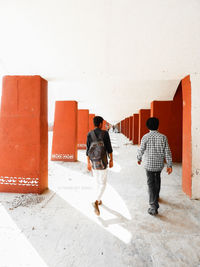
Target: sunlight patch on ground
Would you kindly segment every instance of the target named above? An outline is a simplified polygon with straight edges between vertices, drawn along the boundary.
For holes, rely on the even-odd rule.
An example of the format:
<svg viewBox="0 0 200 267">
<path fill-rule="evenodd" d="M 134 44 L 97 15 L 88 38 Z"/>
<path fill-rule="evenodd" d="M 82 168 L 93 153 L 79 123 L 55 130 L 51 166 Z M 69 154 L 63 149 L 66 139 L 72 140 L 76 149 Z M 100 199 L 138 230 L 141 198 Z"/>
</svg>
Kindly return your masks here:
<svg viewBox="0 0 200 267">
<path fill-rule="evenodd" d="M 72 169 L 72 163 L 67 163 L 61 164 L 51 163 L 54 170 L 54 173 L 49 182 L 49 187 L 54 191 L 68 203 L 77 210 L 115 236 L 125 243 L 129 243 L 132 237 L 131 233 L 125 228 L 124 229 L 124 224 L 132 219 L 126 205 L 121 197 L 113 187 L 108 184 L 105 192 L 103 198 L 103 204 L 100 208 L 101 213 L 100 217 L 96 216 L 93 210 L 92 202 L 96 199 L 95 196 L 95 188 L 96 184 L 94 178 L 90 175 L 85 174 L 80 170 Z M 79 165 L 73 165 L 75 167 Z"/>
</svg>

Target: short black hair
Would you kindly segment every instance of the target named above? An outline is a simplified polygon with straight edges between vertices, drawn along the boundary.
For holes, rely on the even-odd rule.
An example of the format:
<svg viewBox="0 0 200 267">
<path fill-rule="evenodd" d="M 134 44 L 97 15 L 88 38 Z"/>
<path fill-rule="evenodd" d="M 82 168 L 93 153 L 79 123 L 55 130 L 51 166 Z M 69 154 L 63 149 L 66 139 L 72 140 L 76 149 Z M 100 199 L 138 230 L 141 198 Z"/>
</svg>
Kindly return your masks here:
<svg viewBox="0 0 200 267">
<path fill-rule="evenodd" d="M 99 127 L 100 123 L 103 123 L 103 118 L 100 116 L 95 116 L 93 119 L 94 126 Z"/>
<path fill-rule="evenodd" d="M 159 126 L 159 119 L 155 117 L 153 117 L 149 118 L 146 122 L 146 125 L 149 130 L 157 130 Z"/>
</svg>

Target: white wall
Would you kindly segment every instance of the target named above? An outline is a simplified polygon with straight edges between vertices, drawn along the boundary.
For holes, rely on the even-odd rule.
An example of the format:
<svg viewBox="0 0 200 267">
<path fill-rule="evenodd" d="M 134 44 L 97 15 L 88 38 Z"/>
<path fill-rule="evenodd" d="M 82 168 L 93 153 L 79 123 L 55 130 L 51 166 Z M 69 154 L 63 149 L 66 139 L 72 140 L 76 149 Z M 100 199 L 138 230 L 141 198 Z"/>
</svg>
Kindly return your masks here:
<svg viewBox="0 0 200 267">
<path fill-rule="evenodd" d="M 192 198 L 195 199 L 200 199 L 200 74 L 195 74 L 197 75 L 191 75 L 191 79 L 192 97 L 191 99 L 192 103 L 192 111 L 191 109 L 192 123 Z"/>
<path fill-rule="evenodd" d="M 91 112 L 101 114 L 110 122 L 116 122 L 138 111 L 139 108 L 148 108 L 150 102 L 155 99 L 171 99 L 181 78 L 189 74 L 200 73 L 200 36 L 199 32 L 200 26 L 199 16 L 200 12 L 200 0 L 170 0 L 164 1 L 156 0 L 57 0 L 0 0 L 0 32 L 1 36 L 0 49 L 0 69 L 2 74 L 18 74 L 23 75 L 38 74 L 45 78 L 49 81 L 49 100 L 52 104 L 57 99 L 78 99 L 81 108 L 89 108 Z M 49 110 L 49 120 L 53 118 L 53 105 L 51 104 Z"/>
</svg>

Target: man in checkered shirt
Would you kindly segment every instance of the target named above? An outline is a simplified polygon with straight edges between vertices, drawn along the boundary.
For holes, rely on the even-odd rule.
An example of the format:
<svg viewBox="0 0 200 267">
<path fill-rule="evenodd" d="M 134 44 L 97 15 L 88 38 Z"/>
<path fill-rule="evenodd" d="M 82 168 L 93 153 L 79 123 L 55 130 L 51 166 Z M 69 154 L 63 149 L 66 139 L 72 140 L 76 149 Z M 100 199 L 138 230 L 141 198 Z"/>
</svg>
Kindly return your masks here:
<svg viewBox="0 0 200 267">
<path fill-rule="evenodd" d="M 150 207 L 147 212 L 152 215 L 156 215 L 158 212 L 159 204 L 158 204 L 161 180 L 160 177 L 161 172 L 164 167 L 164 160 L 166 160 L 167 166 L 167 172 L 169 175 L 172 171 L 172 158 L 170 148 L 168 142 L 167 137 L 157 131 L 159 124 L 159 120 L 154 117 L 147 119 L 146 125 L 150 132 L 146 134 L 142 137 L 141 144 L 138 150 L 137 156 L 138 164 L 140 165 L 144 154 L 144 167 L 146 171 L 148 188 L 149 194 L 149 203 Z"/>
</svg>

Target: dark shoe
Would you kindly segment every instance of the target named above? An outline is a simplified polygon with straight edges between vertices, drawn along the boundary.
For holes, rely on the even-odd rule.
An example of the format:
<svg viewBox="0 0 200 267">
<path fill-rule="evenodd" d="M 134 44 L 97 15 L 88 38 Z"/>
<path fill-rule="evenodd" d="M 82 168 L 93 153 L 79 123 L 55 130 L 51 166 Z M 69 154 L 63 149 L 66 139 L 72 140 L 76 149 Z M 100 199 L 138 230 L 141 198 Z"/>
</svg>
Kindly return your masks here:
<svg viewBox="0 0 200 267">
<path fill-rule="evenodd" d="M 100 215 L 100 211 L 98 205 L 98 201 L 96 201 L 93 203 L 92 204 L 94 208 L 94 211 L 98 217 Z"/>
<path fill-rule="evenodd" d="M 158 213 L 157 209 L 149 208 L 148 211 L 149 214 L 154 216 L 158 214 Z"/>
</svg>

